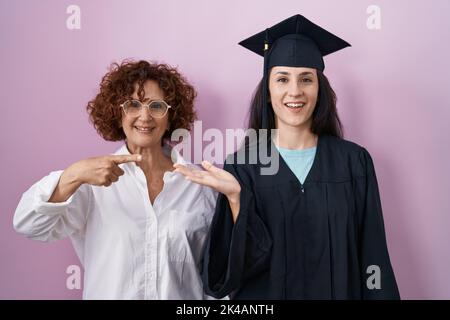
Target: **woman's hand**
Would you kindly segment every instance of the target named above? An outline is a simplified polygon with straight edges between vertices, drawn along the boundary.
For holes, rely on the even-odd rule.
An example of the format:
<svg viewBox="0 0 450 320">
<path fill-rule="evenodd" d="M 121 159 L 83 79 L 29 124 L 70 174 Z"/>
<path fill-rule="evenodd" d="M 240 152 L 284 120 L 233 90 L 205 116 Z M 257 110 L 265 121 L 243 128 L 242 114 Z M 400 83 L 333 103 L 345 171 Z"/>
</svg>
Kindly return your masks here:
<svg viewBox="0 0 450 320">
<path fill-rule="evenodd" d="M 118 165 L 129 162 L 137 162 L 141 160 L 141 155 L 111 155 L 109 156 L 105 156 L 86 159 L 75 163 L 65 170 L 65 174 L 72 179 L 82 184 L 84 183 L 97 186 L 109 186 L 114 182 L 118 181 L 119 177 L 125 173 Z"/>
<path fill-rule="evenodd" d="M 202 165 L 205 171 L 186 166 L 179 164 L 174 164 L 175 172 L 179 172 L 185 176 L 185 178 L 196 183 L 210 187 L 226 196 L 229 202 L 233 215 L 233 220 L 236 221 L 239 211 L 241 186 L 234 176 L 228 172 L 222 169 L 216 167 L 207 161 L 203 161 Z"/>
<path fill-rule="evenodd" d="M 124 174 L 124 172 L 119 166 L 119 164 L 130 162 L 137 162 L 142 159 L 141 155 L 134 154 L 136 155 L 113 155 L 91 158 L 79 161 L 71 165 L 63 172 L 57 185 L 52 195 L 48 201 L 51 202 L 61 202 L 65 201 L 84 183 L 97 186 L 103 186 L 107 187 L 118 180 L 120 176 Z"/>
</svg>

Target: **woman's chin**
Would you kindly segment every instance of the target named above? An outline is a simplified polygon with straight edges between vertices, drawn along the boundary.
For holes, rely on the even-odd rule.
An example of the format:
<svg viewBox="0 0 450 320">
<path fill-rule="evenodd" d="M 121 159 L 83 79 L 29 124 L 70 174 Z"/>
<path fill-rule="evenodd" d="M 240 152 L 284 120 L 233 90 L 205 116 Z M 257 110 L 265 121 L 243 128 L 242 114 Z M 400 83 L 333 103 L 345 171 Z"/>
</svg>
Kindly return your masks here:
<svg viewBox="0 0 450 320">
<path fill-rule="evenodd" d="M 289 120 L 284 122 L 283 125 L 291 128 L 295 128 L 302 129 L 309 125 L 310 125 L 310 121 L 308 121 L 304 119 L 289 119 Z M 279 128 L 280 129 L 281 129 L 280 125 Z"/>
<path fill-rule="evenodd" d="M 156 146 L 160 146 L 161 144 L 161 139 L 149 138 L 151 137 L 147 138 L 129 139 L 127 139 L 127 144 L 135 148 L 152 148 Z"/>
</svg>

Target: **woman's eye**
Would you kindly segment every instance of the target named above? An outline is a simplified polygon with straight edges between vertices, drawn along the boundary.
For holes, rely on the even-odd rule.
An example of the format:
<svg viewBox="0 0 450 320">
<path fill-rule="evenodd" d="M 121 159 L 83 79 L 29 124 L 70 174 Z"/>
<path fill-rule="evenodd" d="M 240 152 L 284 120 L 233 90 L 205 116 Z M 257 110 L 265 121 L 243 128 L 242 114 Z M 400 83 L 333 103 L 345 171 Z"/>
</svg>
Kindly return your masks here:
<svg viewBox="0 0 450 320">
<path fill-rule="evenodd" d="M 281 82 L 284 83 L 288 81 L 288 79 L 284 78 L 281 78 L 277 79 L 277 82 Z"/>
<path fill-rule="evenodd" d="M 153 109 L 162 109 L 163 107 L 162 103 L 154 102 L 150 104 L 150 107 Z"/>
<path fill-rule="evenodd" d="M 312 79 L 308 78 L 304 78 L 300 81 L 304 82 L 309 83 L 313 82 Z"/>
</svg>

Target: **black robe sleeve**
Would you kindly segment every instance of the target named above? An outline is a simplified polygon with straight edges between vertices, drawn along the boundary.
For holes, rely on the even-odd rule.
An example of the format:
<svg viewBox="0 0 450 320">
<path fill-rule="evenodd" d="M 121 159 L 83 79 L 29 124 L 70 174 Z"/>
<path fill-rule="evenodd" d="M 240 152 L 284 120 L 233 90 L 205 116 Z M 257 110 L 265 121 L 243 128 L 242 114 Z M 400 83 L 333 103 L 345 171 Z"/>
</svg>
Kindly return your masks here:
<svg viewBox="0 0 450 320">
<path fill-rule="evenodd" d="M 258 215 L 249 175 L 245 166 L 238 166 L 225 163 L 224 169 L 234 175 L 241 185 L 240 210 L 236 223 L 233 223 L 231 210 L 226 196 L 219 194 L 214 216 L 211 225 L 203 262 L 203 280 L 206 293 L 216 298 L 222 298 L 238 290 L 243 281 L 257 274 L 268 267 L 272 242 L 268 231 L 264 223 Z"/>
<path fill-rule="evenodd" d="M 362 299 L 400 299 L 399 292 L 390 260 L 386 240 L 382 210 L 377 181 L 372 159 L 369 153 L 364 148 L 360 154 L 360 162 L 361 166 L 359 171 L 360 175 L 354 179 L 354 187 L 356 199 L 356 209 L 358 217 L 359 233 L 359 256 L 361 277 L 362 295 Z M 380 282 L 376 282 L 375 278 L 370 276 L 375 275 L 378 269 L 379 267 Z"/>
</svg>

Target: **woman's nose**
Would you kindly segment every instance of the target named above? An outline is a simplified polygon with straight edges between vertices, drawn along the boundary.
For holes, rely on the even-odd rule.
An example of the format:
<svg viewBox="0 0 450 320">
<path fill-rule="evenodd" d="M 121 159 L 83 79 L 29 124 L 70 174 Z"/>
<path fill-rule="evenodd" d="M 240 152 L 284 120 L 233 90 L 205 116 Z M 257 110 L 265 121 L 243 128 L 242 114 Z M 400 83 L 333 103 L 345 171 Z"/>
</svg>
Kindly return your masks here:
<svg viewBox="0 0 450 320">
<path fill-rule="evenodd" d="M 303 89 L 300 84 L 296 82 L 292 82 L 289 88 L 289 93 L 288 91 L 289 96 L 295 97 L 300 96 L 303 94 Z"/>
<path fill-rule="evenodd" d="M 153 119 L 150 112 L 149 107 L 145 106 L 142 106 L 142 108 L 139 115 L 139 118 L 144 119 Z"/>
</svg>

